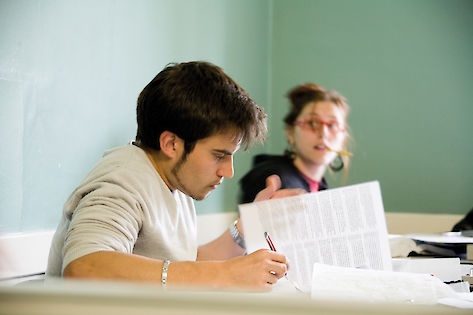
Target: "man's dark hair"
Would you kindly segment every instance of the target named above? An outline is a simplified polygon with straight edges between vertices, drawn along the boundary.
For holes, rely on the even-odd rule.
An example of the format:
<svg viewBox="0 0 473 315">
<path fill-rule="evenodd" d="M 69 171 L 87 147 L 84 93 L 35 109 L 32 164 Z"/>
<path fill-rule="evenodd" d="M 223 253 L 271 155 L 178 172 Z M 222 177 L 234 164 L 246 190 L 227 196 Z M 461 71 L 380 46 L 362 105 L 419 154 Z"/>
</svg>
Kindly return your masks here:
<svg viewBox="0 0 473 315">
<path fill-rule="evenodd" d="M 223 72 L 221 68 L 208 62 L 196 61 L 192 62 L 169 64 L 145 87 L 138 97 L 137 106 L 137 122 L 138 126 L 136 138 L 137 142 L 147 147 L 159 150 L 159 137 L 163 131 L 171 131 L 185 141 L 185 154 L 192 151 L 197 141 L 222 131 L 235 130 L 237 135 L 242 137 L 241 147 L 246 149 L 255 143 L 263 141 L 267 134 L 266 114 L 236 82 Z"/>
</svg>

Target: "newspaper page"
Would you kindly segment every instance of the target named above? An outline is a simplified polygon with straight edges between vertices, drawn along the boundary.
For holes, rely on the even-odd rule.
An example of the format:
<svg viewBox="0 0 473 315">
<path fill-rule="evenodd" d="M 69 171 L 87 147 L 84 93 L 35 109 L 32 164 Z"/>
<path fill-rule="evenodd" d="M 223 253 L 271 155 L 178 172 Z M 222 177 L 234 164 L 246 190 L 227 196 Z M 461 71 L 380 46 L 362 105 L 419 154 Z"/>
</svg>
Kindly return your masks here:
<svg viewBox="0 0 473 315">
<path fill-rule="evenodd" d="M 287 275 L 288 280 L 294 283 L 301 291 L 310 292 L 314 262 L 318 263 L 336 266 L 362 268 L 380 270 L 392 270 L 390 250 L 383 206 L 379 182 L 373 181 L 349 186 L 296 196 L 262 201 L 239 205 L 240 216 L 242 221 L 248 253 L 264 248 L 269 248 L 264 236 L 265 231 L 269 234 L 277 251 L 286 255 L 289 260 L 290 268 Z"/>
</svg>

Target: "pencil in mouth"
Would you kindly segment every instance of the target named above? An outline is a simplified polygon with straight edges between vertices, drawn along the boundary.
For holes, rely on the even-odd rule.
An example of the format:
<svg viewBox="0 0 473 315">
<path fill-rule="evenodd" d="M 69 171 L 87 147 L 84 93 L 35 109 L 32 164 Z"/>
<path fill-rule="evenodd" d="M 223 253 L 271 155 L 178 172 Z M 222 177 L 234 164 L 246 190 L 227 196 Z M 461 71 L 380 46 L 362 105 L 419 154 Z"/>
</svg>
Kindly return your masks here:
<svg viewBox="0 0 473 315">
<path fill-rule="evenodd" d="M 334 152 L 340 155 L 347 156 L 353 156 L 353 154 L 351 152 L 343 150 L 336 150 L 331 148 L 327 146 L 326 145 L 327 150 L 333 152 Z"/>
</svg>

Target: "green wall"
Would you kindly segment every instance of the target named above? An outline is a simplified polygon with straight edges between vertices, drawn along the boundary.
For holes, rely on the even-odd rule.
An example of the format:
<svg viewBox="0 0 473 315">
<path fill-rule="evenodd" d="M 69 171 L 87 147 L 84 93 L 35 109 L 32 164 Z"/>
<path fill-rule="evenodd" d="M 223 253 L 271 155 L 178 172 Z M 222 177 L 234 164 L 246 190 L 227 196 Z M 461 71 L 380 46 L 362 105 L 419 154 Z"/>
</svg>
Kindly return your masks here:
<svg viewBox="0 0 473 315">
<path fill-rule="evenodd" d="M 472 1 L 446 0 L 368 0 L 348 1 L 219 0 L 103 1 L 0 0 L 0 133 L 3 138 L 0 157 L 0 232 L 14 232 L 55 228 L 65 199 L 107 148 L 126 143 L 135 135 L 135 106 L 137 95 L 148 81 L 168 63 L 173 61 L 208 60 L 221 66 L 243 86 L 268 111 L 270 119 L 270 137 L 267 143 L 250 151 L 237 153 L 235 167 L 236 175 L 204 201 L 197 203 L 199 214 L 236 210 L 239 178 L 250 168 L 251 156 L 262 151 L 280 153 L 285 146 L 281 120 L 287 106 L 284 95 L 289 88 L 299 83 L 313 81 L 338 90 L 348 98 L 352 107 L 351 123 L 355 141 L 353 162 L 348 184 L 377 179 L 381 183 L 386 210 L 397 211 L 465 213 L 473 204 L 472 140 L 473 58 L 473 19 Z M 330 179 L 333 186 L 341 185 L 338 177 Z"/>
<path fill-rule="evenodd" d="M 473 208 L 473 0 L 368 0 L 294 1 L 274 0 L 272 55 L 272 106 L 270 151 L 281 152 L 284 148 L 281 120 L 288 107 L 284 96 L 288 89 L 300 83 L 311 81 L 339 91 L 348 98 L 352 110 L 350 120 L 354 137 L 353 158 L 348 183 L 380 180 L 386 211 L 401 212 L 454 213 L 462 214 Z M 332 186 L 340 185 L 340 177 L 331 179 Z"/>
<path fill-rule="evenodd" d="M 0 133 L 3 139 L 0 157 L 0 232 L 13 232 L 56 228 L 65 199 L 107 148 L 124 144 L 133 139 L 136 131 L 135 114 L 136 99 L 140 91 L 167 63 L 175 61 L 206 60 L 216 63 L 237 80 L 260 104 L 267 104 L 268 94 L 269 5 L 267 1 L 240 0 L 176 1 L 120 1 L 104 0 L 98 1 L 0 0 Z M 224 199 L 236 200 L 236 183 L 229 181 L 209 199 L 199 204 L 199 212 L 229 211 L 237 209 L 231 204 L 225 203 Z"/>
</svg>

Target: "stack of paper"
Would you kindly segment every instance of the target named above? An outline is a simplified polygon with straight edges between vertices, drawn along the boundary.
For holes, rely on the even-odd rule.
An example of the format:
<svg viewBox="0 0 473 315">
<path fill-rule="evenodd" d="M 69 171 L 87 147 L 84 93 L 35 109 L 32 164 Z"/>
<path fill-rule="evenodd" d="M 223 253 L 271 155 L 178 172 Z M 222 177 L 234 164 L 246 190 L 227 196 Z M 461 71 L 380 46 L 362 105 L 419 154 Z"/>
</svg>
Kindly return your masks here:
<svg viewBox="0 0 473 315">
<path fill-rule="evenodd" d="M 408 234 L 404 236 L 412 239 L 416 242 L 421 254 L 427 254 L 448 257 L 458 257 L 462 259 L 467 259 L 467 247 L 469 244 L 473 244 L 473 237 L 469 237 L 461 235 L 461 232 L 446 232 L 448 233 L 428 234 Z"/>
<path fill-rule="evenodd" d="M 422 250 L 413 239 L 402 235 L 398 235 L 390 234 L 389 237 L 389 241 L 392 258 L 408 257 L 412 253 L 420 253 Z"/>
</svg>

